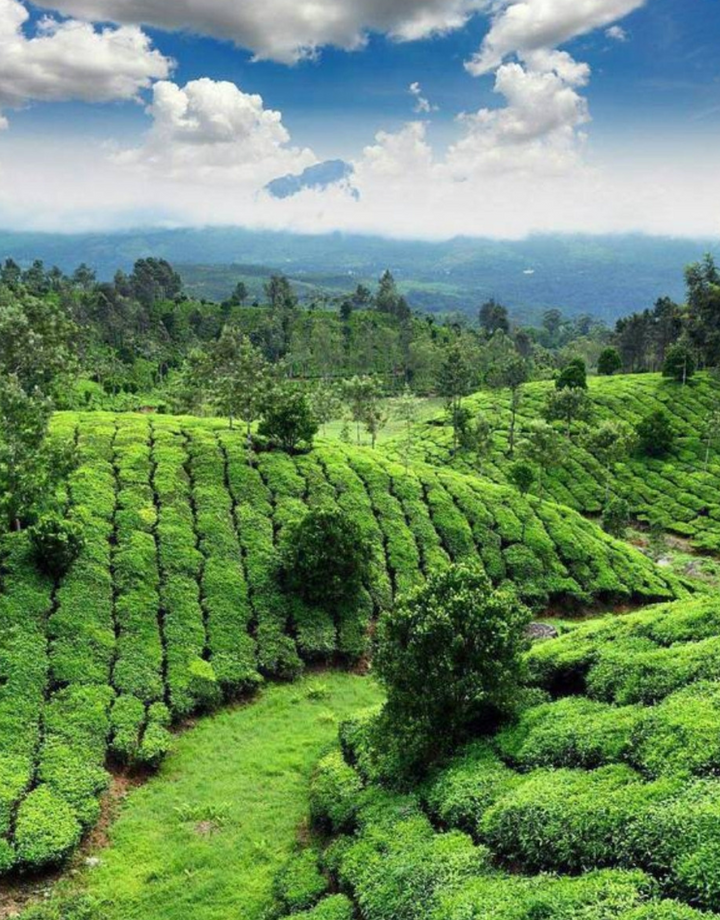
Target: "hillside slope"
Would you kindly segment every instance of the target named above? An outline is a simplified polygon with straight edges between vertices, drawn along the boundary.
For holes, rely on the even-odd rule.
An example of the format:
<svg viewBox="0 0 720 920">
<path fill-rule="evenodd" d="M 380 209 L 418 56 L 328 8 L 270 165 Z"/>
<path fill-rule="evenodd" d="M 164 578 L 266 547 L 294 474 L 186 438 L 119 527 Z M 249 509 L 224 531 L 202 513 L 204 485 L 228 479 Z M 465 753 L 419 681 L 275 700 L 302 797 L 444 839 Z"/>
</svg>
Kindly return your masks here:
<svg viewBox="0 0 720 920">
<path fill-rule="evenodd" d="M 87 542 L 79 558 L 59 585 L 39 575 L 31 561 L 25 535 L 11 535 L 4 540 L 0 597 L 0 871 L 44 866 L 62 860 L 99 816 L 98 798 L 107 784 L 106 760 L 156 765 L 167 750 L 171 723 L 256 686 L 263 678 L 295 676 L 305 661 L 357 660 L 366 652 L 369 621 L 395 594 L 421 582 L 426 572 L 456 560 L 481 562 L 494 582 L 516 579 L 525 598 L 537 606 L 672 598 L 685 590 L 641 554 L 613 540 L 572 511 L 547 503 L 528 504 L 513 492 L 473 478 L 418 465 L 407 470 L 365 450 L 323 445 L 307 456 L 261 453 L 255 467 L 248 464 L 242 435 L 219 422 L 167 417 L 59 414 L 54 421 L 53 437 L 76 440 L 80 461 L 65 490 L 70 516 L 83 523 Z M 373 545 L 372 576 L 358 605 L 329 614 L 283 595 L 276 580 L 277 546 L 288 523 L 318 504 L 341 507 L 355 517 Z"/>
<path fill-rule="evenodd" d="M 321 760 L 314 780 L 310 810 L 319 829 L 337 835 L 319 859 L 335 890 L 344 893 L 346 912 L 331 912 L 332 897 L 299 920 L 357 916 L 365 920 L 538 920 L 711 920 L 720 908 L 720 780 L 717 775 L 720 762 L 720 604 L 716 597 L 682 601 L 578 627 L 561 638 L 536 644 L 529 654 L 530 678 L 535 687 L 513 721 L 493 736 L 478 737 L 407 794 L 395 794 L 372 778 L 363 718 L 340 728 L 340 748 Z"/>
<path fill-rule="evenodd" d="M 647 413 L 663 408 L 670 416 L 678 438 L 668 458 L 656 459 L 634 456 L 618 466 L 611 476 L 612 491 L 627 499 L 634 514 L 641 520 L 662 512 L 670 531 L 690 539 L 699 550 L 720 551 L 720 444 L 716 441 L 711 447 L 707 470 L 705 464 L 707 447 L 703 429 L 712 411 L 720 405 L 720 384 L 703 373 L 685 387 L 651 374 L 589 379 L 589 390 L 594 408 L 594 421 L 620 420 L 634 427 Z M 453 456 L 451 432 L 442 414 L 418 427 L 413 451 L 417 458 L 440 465 L 449 465 L 466 472 L 474 472 L 501 484 L 506 481 L 509 464 L 507 455 L 510 418 L 510 393 L 482 391 L 465 401 L 472 411 L 484 414 L 495 428 L 494 449 L 481 463 L 465 451 Z M 562 464 L 544 471 L 545 496 L 584 513 L 595 514 L 601 511 L 605 496 L 605 468 L 576 440 L 567 442 Z M 531 383 L 525 386 L 517 424 L 519 441 L 523 425 L 539 417 L 552 382 Z M 401 447 L 396 443 L 385 446 L 390 455 L 400 455 Z"/>
</svg>

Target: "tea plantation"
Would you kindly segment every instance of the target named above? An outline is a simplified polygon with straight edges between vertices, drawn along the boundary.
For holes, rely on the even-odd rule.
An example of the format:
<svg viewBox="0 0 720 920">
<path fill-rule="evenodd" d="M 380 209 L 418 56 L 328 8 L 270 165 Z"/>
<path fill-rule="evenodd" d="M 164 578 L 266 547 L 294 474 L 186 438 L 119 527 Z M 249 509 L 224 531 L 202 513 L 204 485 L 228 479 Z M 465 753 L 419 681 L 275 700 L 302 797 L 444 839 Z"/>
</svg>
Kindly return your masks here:
<svg viewBox="0 0 720 920">
<path fill-rule="evenodd" d="M 320 760 L 311 789 L 311 813 L 322 842 L 314 855 L 305 851 L 282 876 L 293 881 L 280 888 L 287 915 L 308 920 L 392 920 L 575 920 L 686 920 L 717 917 L 720 906 L 720 604 L 716 598 L 702 598 L 651 607 L 624 617 L 607 618 L 574 628 L 559 638 L 536 643 L 527 656 L 525 700 L 511 723 L 466 745 L 422 782 L 398 793 L 377 783 L 368 755 L 370 714 L 342 725 L 339 746 Z"/>
<path fill-rule="evenodd" d="M 669 456 L 655 459 L 634 455 L 610 470 L 611 492 L 627 500 L 634 515 L 642 521 L 661 516 L 667 530 L 690 540 L 700 551 L 720 552 L 720 500 L 717 485 L 720 474 L 720 454 L 717 441 L 711 442 L 709 456 L 706 435 L 707 421 L 720 404 L 720 383 L 703 373 L 684 386 L 655 374 L 611 377 L 597 377 L 588 379 L 595 424 L 607 420 L 619 420 L 633 427 L 653 411 L 664 410 L 671 419 L 676 438 Z M 430 463 L 451 464 L 457 469 L 474 472 L 499 483 L 507 481 L 511 397 L 508 391 L 482 391 L 464 402 L 473 414 L 483 414 L 495 430 L 493 448 L 485 459 L 478 460 L 463 450 L 453 456 L 452 435 L 441 414 L 417 427 L 412 444 L 413 455 Z M 560 503 L 589 514 L 599 514 L 605 501 L 607 470 L 599 458 L 583 446 L 576 432 L 573 440 L 564 443 L 562 461 L 543 470 L 545 494 Z M 547 394 L 555 388 L 552 382 L 534 382 L 523 386 L 517 422 L 517 440 L 521 440 L 523 427 L 540 417 Z M 403 451 L 397 443 L 388 448 L 396 456 Z"/>
<path fill-rule="evenodd" d="M 370 622 L 392 599 L 452 562 L 479 561 L 494 584 L 516 580 L 526 601 L 540 610 L 622 602 L 652 602 L 686 595 L 684 584 L 658 570 L 645 556 L 614 540 L 570 510 L 549 503 L 527 502 L 510 489 L 420 464 L 405 468 L 365 450 L 324 444 L 305 456 L 263 452 L 249 465 L 243 435 L 221 422 L 159 416 L 59 413 L 53 421 L 52 438 L 76 443 L 79 461 L 61 496 L 70 519 L 81 523 L 86 538 L 78 559 L 59 582 L 40 574 L 31 557 L 27 532 L 12 534 L 3 543 L 0 603 L 0 871 L 40 869 L 61 863 L 99 818 L 99 798 L 108 784 L 108 764 L 157 766 L 170 746 L 172 726 L 192 714 L 253 690 L 265 678 L 294 678 L 307 663 L 359 661 L 366 654 Z M 330 613 L 284 593 L 277 576 L 278 550 L 286 526 L 315 506 L 338 507 L 352 514 L 373 548 L 370 575 L 357 602 Z"/>
</svg>

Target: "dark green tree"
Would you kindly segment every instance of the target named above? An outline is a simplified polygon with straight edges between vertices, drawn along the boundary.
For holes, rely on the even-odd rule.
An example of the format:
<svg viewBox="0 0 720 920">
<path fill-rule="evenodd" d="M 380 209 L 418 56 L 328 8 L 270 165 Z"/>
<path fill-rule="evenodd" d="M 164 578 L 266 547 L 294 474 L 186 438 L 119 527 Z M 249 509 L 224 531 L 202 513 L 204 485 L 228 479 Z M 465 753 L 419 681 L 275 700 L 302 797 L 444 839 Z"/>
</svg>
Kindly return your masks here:
<svg viewBox="0 0 720 920">
<path fill-rule="evenodd" d="M 663 368 L 663 377 L 680 382 L 684 385 L 690 379 L 694 376 L 696 368 L 695 359 L 691 349 L 684 342 L 679 342 L 669 347 L 666 353 Z"/>
<path fill-rule="evenodd" d="M 461 564 L 430 576 L 426 584 L 401 601 L 393 611 L 385 613 L 379 620 L 374 670 L 387 692 L 387 701 L 377 727 L 376 738 L 392 753 L 402 775 L 423 772 L 470 734 L 486 728 L 511 707 L 519 687 L 522 660 L 530 614 L 510 586 L 495 590 L 483 570 Z"/>
<path fill-rule="evenodd" d="M 296 386 L 287 384 L 275 388 L 265 402 L 258 430 L 260 435 L 285 452 L 294 453 L 301 449 L 308 450 L 312 448 L 313 441 L 319 427 L 306 394 Z"/>
<path fill-rule="evenodd" d="M 671 420 L 667 413 L 662 410 L 656 410 L 643 418 L 636 427 L 636 432 L 639 450 L 646 456 L 657 458 L 667 455 L 672 449 L 675 439 L 675 435 Z"/>
<path fill-rule="evenodd" d="M 522 388 L 529 379 L 530 371 L 527 361 L 520 357 L 515 357 L 491 367 L 486 379 L 490 386 L 497 389 L 504 388 L 509 389 L 510 395 L 509 457 L 513 458 L 515 451 L 517 417 L 522 401 Z"/>
<path fill-rule="evenodd" d="M 579 388 L 564 388 L 552 391 L 548 394 L 543 414 L 548 421 L 558 421 L 563 423 L 568 441 L 572 436 L 572 424 L 579 422 L 588 423 L 592 417 L 592 404 L 586 390 Z"/>
<path fill-rule="evenodd" d="M 479 322 L 481 327 L 489 338 L 498 331 L 501 331 L 508 335 L 510 331 L 510 324 L 507 309 L 492 298 L 481 306 L 479 313 Z"/>
<path fill-rule="evenodd" d="M 458 447 L 461 431 L 459 424 L 464 417 L 461 412 L 463 399 L 472 392 L 475 381 L 475 374 L 459 341 L 456 341 L 448 347 L 439 373 L 438 386 L 438 392 L 440 396 L 444 397 L 449 420 L 453 428 L 453 446 L 456 451 Z"/>
<path fill-rule="evenodd" d="M 619 539 L 624 538 L 630 522 L 630 511 L 629 506 L 626 500 L 620 497 L 615 497 L 608 500 L 603 509 L 602 516 L 602 521 L 603 529 L 609 534 Z"/>
<path fill-rule="evenodd" d="M 370 544 L 356 521 L 341 510 L 320 508 L 308 512 L 302 519 L 285 529 L 281 549 L 281 578 L 286 589 L 307 601 L 335 612 L 339 606 L 352 600 L 368 579 L 371 554 Z"/>
<path fill-rule="evenodd" d="M 527 428 L 523 431 L 518 448 L 518 452 L 522 458 L 529 462 L 537 472 L 539 494 L 542 499 L 544 493 L 546 473 L 559 466 L 565 453 L 565 449 L 561 436 L 552 425 L 542 419 L 537 419 L 530 422 Z"/>
<path fill-rule="evenodd" d="M 598 374 L 605 376 L 612 376 L 622 368 L 622 359 L 618 350 L 613 347 L 608 347 L 601 352 L 598 361 Z"/>
<path fill-rule="evenodd" d="M 558 390 L 569 389 L 581 389 L 585 390 L 588 388 L 587 379 L 587 371 L 585 363 L 582 359 L 578 358 L 572 360 L 561 372 L 556 381 L 556 387 Z"/>
</svg>

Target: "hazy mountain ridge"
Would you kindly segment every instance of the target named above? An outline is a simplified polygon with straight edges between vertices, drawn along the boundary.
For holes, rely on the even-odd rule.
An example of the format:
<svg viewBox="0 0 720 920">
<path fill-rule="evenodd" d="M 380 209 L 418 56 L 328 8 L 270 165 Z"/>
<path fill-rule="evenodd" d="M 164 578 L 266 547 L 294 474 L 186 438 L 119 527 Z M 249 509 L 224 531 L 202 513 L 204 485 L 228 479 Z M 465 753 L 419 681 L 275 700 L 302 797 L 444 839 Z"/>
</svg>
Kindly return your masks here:
<svg viewBox="0 0 720 920">
<path fill-rule="evenodd" d="M 591 313 L 612 323 L 617 317 L 652 305 L 660 295 L 683 298 L 682 268 L 718 244 L 713 241 L 626 235 L 619 236 L 535 235 L 519 241 L 459 238 L 443 242 L 406 241 L 369 236 L 335 234 L 316 236 L 232 228 L 207 228 L 203 229 L 143 230 L 110 234 L 72 235 L 0 232 L 0 258 L 12 257 L 24 264 L 38 258 L 68 271 L 84 260 L 103 278 L 110 278 L 117 268 L 128 269 L 139 256 L 165 257 L 180 268 L 194 295 L 215 298 L 226 296 L 240 277 L 255 277 L 258 288 L 268 273 L 279 270 L 307 286 L 338 292 L 375 279 L 389 266 L 416 309 L 472 312 L 491 295 L 508 305 L 521 318 L 553 306 L 571 313 Z"/>
</svg>

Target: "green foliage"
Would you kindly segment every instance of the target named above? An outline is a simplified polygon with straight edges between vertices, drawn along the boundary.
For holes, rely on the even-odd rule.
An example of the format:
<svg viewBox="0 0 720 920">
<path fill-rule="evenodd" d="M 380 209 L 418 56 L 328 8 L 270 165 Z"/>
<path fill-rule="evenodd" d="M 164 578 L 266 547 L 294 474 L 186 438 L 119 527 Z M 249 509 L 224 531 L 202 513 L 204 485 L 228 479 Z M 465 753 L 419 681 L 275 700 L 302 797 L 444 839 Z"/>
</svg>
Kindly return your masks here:
<svg viewBox="0 0 720 920">
<path fill-rule="evenodd" d="M 19 864 L 32 870 L 36 870 L 60 864 L 72 851 L 80 840 L 81 828 L 69 804 L 48 786 L 38 786 L 23 802 L 18 811 L 15 833 L 15 843 Z"/>
<path fill-rule="evenodd" d="M 430 577 L 426 585 L 401 601 L 393 611 L 384 615 L 379 623 L 375 669 L 389 696 L 380 720 L 383 745 L 396 749 L 408 772 L 422 769 L 461 740 L 471 726 L 478 727 L 507 709 L 518 684 L 525 629 L 531 616 L 511 588 L 494 589 L 482 570 L 460 565 Z"/>
<path fill-rule="evenodd" d="M 304 393 L 296 388 L 283 387 L 275 389 L 265 402 L 262 409 L 262 418 L 257 432 L 280 449 L 292 454 L 300 449 L 308 450 L 312 448 L 313 440 L 319 428 L 318 422 L 312 411 L 309 399 Z"/>
<path fill-rule="evenodd" d="M 598 359 L 598 373 L 603 376 L 611 376 L 621 370 L 622 366 L 622 359 L 617 349 L 613 347 L 608 347 L 602 351 Z"/>
<path fill-rule="evenodd" d="M 559 375 L 556 381 L 556 389 L 560 390 L 567 389 L 581 389 L 585 390 L 588 388 L 587 379 L 587 371 L 585 363 L 580 359 L 575 359 L 568 364 Z"/>
<path fill-rule="evenodd" d="M 663 376 L 684 383 L 694 376 L 696 369 L 696 364 L 694 356 L 690 348 L 686 345 L 682 343 L 678 343 L 667 349 L 663 366 Z"/>
<path fill-rule="evenodd" d="M 327 880 L 319 871 L 316 854 L 308 849 L 296 854 L 285 864 L 276 877 L 274 887 L 274 894 L 282 911 L 293 914 L 310 909 L 315 906 L 326 893 L 328 886 Z"/>
<path fill-rule="evenodd" d="M 534 467 L 526 462 L 520 461 L 513 464 L 509 471 L 508 477 L 510 482 L 517 488 L 521 495 L 525 496 L 529 493 L 536 479 L 536 473 Z"/>
<path fill-rule="evenodd" d="M 630 522 L 630 510 L 628 502 L 619 497 L 614 497 L 608 501 L 607 505 L 603 508 L 602 519 L 603 529 L 612 536 L 620 539 L 624 537 Z"/>
<path fill-rule="evenodd" d="M 58 578 L 65 574 L 78 556 L 84 544 L 83 528 L 79 523 L 62 518 L 57 515 L 45 514 L 30 528 L 30 536 L 38 566 L 45 572 L 53 577 Z"/>
<path fill-rule="evenodd" d="M 658 410 L 647 415 L 637 424 L 636 431 L 639 450 L 648 457 L 664 457 L 672 450 L 675 440 L 675 434 L 670 416 L 665 412 Z"/>
<path fill-rule="evenodd" d="M 310 791 L 310 813 L 313 820 L 317 825 L 337 832 L 351 829 L 353 825 L 360 802 L 361 784 L 358 774 L 346 764 L 338 751 L 327 755 L 319 762 L 312 780 Z"/>
<path fill-rule="evenodd" d="M 313 908 L 303 912 L 292 914 L 294 920 L 353 920 L 354 910 L 352 902 L 344 894 L 330 895 Z M 674 920 L 674 918 L 668 918 L 668 920 Z"/>
<path fill-rule="evenodd" d="M 355 520 L 339 510 L 318 509 L 309 512 L 285 532 L 282 553 L 282 579 L 288 589 L 309 601 L 332 609 L 337 605 L 354 600 L 369 575 L 370 549 L 362 530 Z"/>
</svg>

